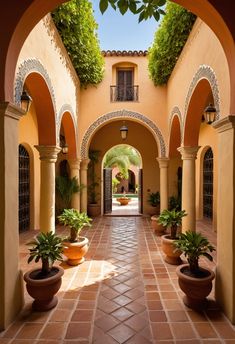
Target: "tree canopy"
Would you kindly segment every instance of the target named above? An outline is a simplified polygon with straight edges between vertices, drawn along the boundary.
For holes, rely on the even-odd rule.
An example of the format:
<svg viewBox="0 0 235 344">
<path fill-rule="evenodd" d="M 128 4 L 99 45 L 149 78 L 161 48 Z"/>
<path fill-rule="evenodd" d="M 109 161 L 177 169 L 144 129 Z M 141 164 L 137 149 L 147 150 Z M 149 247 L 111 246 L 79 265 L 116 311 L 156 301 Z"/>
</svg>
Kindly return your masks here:
<svg viewBox="0 0 235 344">
<path fill-rule="evenodd" d="M 139 154 L 133 147 L 126 145 L 118 145 L 109 150 L 105 156 L 104 163 L 104 167 L 106 168 L 110 168 L 117 167 L 123 178 L 128 179 L 128 169 L 129 169 L 131 165 L 138 166 L 140 166 L 141 162 L 141 159 Z"/>
<path fill-rule="evenodd" d="M 51 14 L 59 33 L 70 57 L 81 82 L 81 86 L 85 87 L 90 84 L 95 85 L 102 81 L 104 72 L 104 60 L 101 52 L 97 35 L 97 29 L 98 27 L 93 15 L 92 3 L 88 0 L 70 0 L 70 1 L 60 6 Z"/>
<path fill-rule="evenodd" d="M 166 14 L 164 17 L 158 30 L 156 31 L 153 44 L 149 51 L 149 63 L 148 67 L 151 79 L 152 79 L 155 85 L 161 85 L 166 84 L 172 72 L 180 54 L 187 40 L 189 34 L 195 21 L 196 16 L 184 8 L 172 2 L 168 2 L 166 8 Z"/>
</svg>

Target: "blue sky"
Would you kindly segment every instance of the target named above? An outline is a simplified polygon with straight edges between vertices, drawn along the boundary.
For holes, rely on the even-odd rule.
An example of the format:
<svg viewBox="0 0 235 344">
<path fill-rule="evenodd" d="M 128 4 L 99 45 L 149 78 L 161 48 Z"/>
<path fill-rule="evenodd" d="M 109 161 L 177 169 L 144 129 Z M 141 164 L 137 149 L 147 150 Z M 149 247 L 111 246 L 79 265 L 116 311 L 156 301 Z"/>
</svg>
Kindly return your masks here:
<svg viewBox="0 0 235 344">
<path fill-rule="evenodd" d="M 99 9 L 99 0 L 92 0 L 95 18 L 99 26 L 98 32 L 98 36 L 100 41 L 100 45 L 102 50 L 146 50 L 150 47 L 154 37 L 154 34 L 159 24 L 153 18 L 143 22 L 138 23 L 138 15 L 134 15 L 129 12 L 122 16 L 119 11 L 115 11 L 111 8 L 107 8 L 109 9 L 102 15 Z"/>
</svg>

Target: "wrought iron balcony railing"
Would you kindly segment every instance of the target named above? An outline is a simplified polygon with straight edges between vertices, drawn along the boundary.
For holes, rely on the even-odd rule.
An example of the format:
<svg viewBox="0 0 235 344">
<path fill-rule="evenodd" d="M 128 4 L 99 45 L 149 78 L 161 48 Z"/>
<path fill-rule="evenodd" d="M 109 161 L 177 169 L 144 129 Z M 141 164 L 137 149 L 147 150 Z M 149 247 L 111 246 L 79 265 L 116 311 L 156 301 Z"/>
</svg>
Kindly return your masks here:
<svg viewBox="0 0 235 344">
<path fill-rule="evenodd" d="M 111 85 L 110 88 L 110 98 L 111 102 L 128 101 L 138 101 L 139 93 L 139 87 L 138 85 L 130 86 L 123 86 L 117 85 L 115 86 Z"/>
</svg>

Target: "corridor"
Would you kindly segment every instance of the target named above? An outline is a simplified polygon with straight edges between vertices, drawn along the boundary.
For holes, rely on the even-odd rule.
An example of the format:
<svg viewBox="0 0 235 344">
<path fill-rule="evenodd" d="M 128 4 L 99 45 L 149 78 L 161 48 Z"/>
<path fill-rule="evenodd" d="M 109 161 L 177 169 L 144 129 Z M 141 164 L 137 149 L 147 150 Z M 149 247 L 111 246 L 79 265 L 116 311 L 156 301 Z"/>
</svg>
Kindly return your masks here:
<svg viewBox="0 0 235 344">
<path fill-rule="evenodd" d="M 198 313 L 185 307 L 182 301 L 182 294 L 179 289 L 174 266 L 164 263 L 160 245 L 160 238 L 153 234 L 148 218 L 134 217 L 101 217 L 94 220 L 92 228 L 82 233 L 90 239 L 90 247 L 84 263 L 77 267 L 71 267 L 62 262 L 65 272 L 62 286 L 58 294 L 59 302 L 55 309 L 45 313 L 31 312 L 31 298 L 26 294 L 26 305 L 18 320 L 4 332 L 0 333 L 0 343 L 44 344 L 75 343 L 86 344 L 90 343 L 101 344 L 109 344 L 126 343 L 131 344 L 166 343 L 235 343 L 235 329 L 221 313 L 213 300 L 213 294 L 210 295 L 209 307 L 205 313 Z M 20 235 L 20 258 L 22 269 L 25 271 L 34 266 L 27 266 L 27 252 L 28 248 L 25 244 L 33 234 L 29 232 Z M 203 231 L 210 230 L 200 222 L 199 227 Z M 66 235 L 64 228 L 57 228 L 57 232 Z M 203 264 L 209 265 L 214 268 L 215 264 L 203 260 Z M 209 240 L 213 238 L 212 232 Z"/>
</svg>

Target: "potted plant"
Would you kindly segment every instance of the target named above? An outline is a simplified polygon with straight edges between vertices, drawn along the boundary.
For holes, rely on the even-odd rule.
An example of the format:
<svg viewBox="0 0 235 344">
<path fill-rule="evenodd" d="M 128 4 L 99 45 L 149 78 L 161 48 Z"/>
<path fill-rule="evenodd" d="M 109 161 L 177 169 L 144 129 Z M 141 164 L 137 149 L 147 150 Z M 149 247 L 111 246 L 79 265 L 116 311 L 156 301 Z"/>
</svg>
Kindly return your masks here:
<svg viewBox="0 0 235 344">
<path fill-rule="evenodd" d="M 153 230 L 154 234 L 155 232 L 157 236 L 160 236 L 165 232 L 166 228 L 167 227 L 165 227 L 160 223 L 159 222 L 159 215 L 154 215 L 152 216 L 151 217 L 151 226 Z"/>
<path fill-rule="evenodd" d="M 162 241 L 162 249 L 165 254 L 165 261 L 170 264 L 177 265 L 181 263 L 182 262 L 180 257 L 182 253 L 180 250 L 176 250 L 174 245 L 173 243 L 177 238 L 178 232 L 181 230 L 182 218 L 187 215 L 185 211 L 186 210 L 180 210 L 178 211 L 174 209 L 170 211 L 166 209 L 160 214 L 158 222 L 161 224 L 166 228 L 170 228 L 170 234 L 164 235 L 161 237 Z"/>
<path fill-rule="evenodd" d="M 62 255 L 63 247 L 61 238 L 57 236 L 52 232 L 38 234 L 34 240 L 27 244 L 31 246 L 28 261 L 28 263 L 34 260 L 37 264 L 40 260 L 42 264 L 41 268 L 37 268 L 29 271 L 24 274 L 24 279 L 26 283 L 26 288 L 30 296 L 34 298 L 34 301 L 32 305 L 33 309 L 37 311 L 45 311 L 55 307 L 58 301 L 57 297 L 55 295 L 61 286 L 62 280 L 62 275 L 64 274 L 64 270 L 59 266 L 52 266 L 56 260 L 62 260 Z"/>
<path fill-rule="evenodd" d="M 210 243 L 207 238 L 196 232 L 188 231 L 187 232 L 180 234 L 178 240 L 174 242 L 175 248 L 181 250 L 184 254 L 187 259 L 188 264 L 184 264 L 178 267 L 176 271 L 178 278 L 179 285 L 182 290 L 185 294 L 183 300 L 186 305 L 191 308 L 196 309 L 201 309 L 205 307 L 206 303 L 206 298 L 209 294 L 212 289 L 212 280 L 214 279 L 215 275 L 213 271 L 207 268 L 203 268 L 199 266 L 199 258 L 203 256 L 211 261 L 214 259 L 211 254 L 215 249 Z"/>
<path fill-rule="evenodd" d="M 131 198 L 126 196 L 125 192 L 123 195 L 124 196 L 119 197 L 116 199 L 120 204 L 122 206 L 127 205 L 131 200 Z"/>
<path fill-rule="evenodd" d="M 176 210 L 181 210 L 181 199 L 180 197 L 172 196 L 169 198 L 169 202 L 168 209 L 171 210 L 175 209 Z"/>
<path fill-rule="evenodd" d="M 150 205 L 151 207 L 149 211 L 150 215 L 160 214 L 160 195 L 159 191 L 156 192 L 152 192 L 148 194 L 148 198 L 147 201 Z"/>
<path fill-rule="evenodd" d="M 98 203 L 98 195 L 97 188 L 99 187 L 99 183 L 97 179 L 95 171 L 95 167 L 99 160 L 99 157 L 100 151 L 94 150 L 90 150 L 89 153 L 89 157 L 90 161 L 89 165 L 88 174 L 89 183 L 88 190 L 88 196 L 89 200 L 88 205 L 88 212 L 89 216 L 96 217 L 94 216 L 99 216 L 101 212 L 100 206 Z"/>
<path fill-rule="evenodd" d="M 73 209 L 64 209 L 63 213 L 60 215 L 58 217 L 59 222 L 65 226 L 68 226 L 70 229 L 70 236 L 64 240 L 63 245 L 63 252 L 68 259 L 67 262 L 70 265 L 78 265 L 84 261 L 84 257 L 88 250 L 88 239 L 79 235 L 84 226 L 91 226 L 90 222 L 92 221 L 87 215 L 86 213 L 81 213 L 77 211 L 79 210 Z"/>
</svg>

